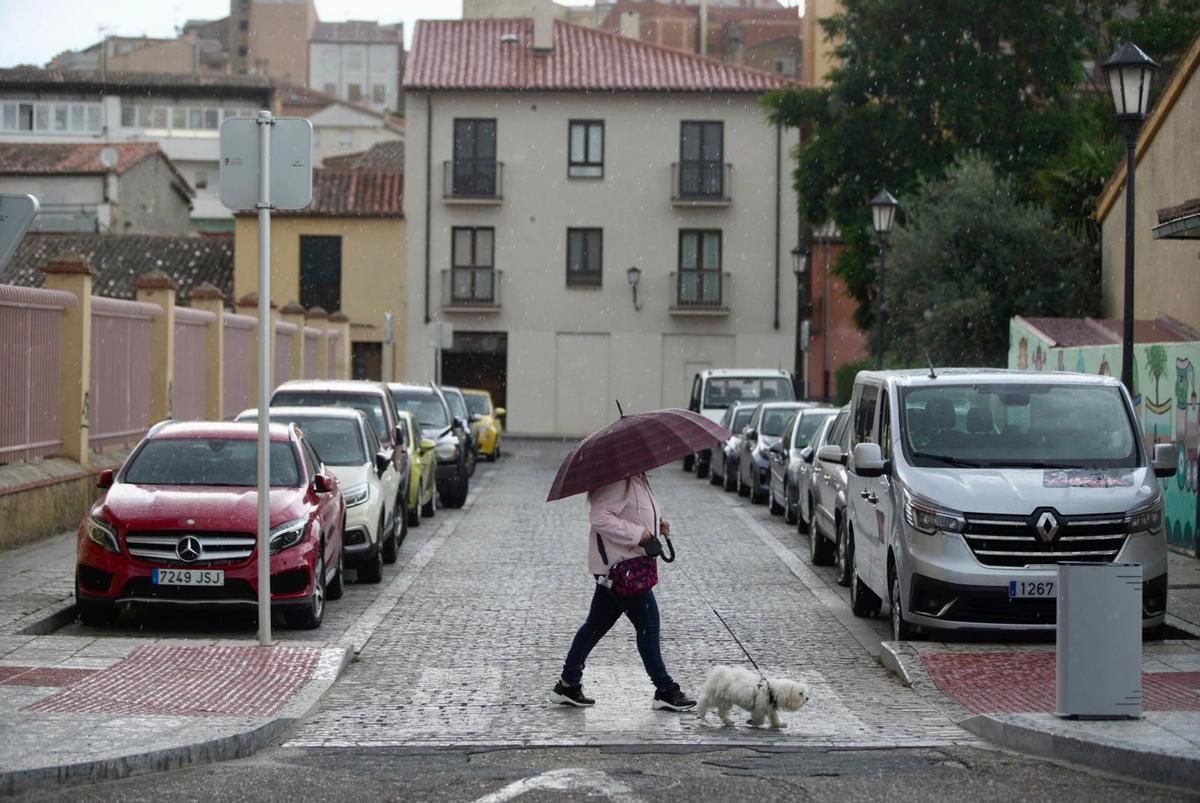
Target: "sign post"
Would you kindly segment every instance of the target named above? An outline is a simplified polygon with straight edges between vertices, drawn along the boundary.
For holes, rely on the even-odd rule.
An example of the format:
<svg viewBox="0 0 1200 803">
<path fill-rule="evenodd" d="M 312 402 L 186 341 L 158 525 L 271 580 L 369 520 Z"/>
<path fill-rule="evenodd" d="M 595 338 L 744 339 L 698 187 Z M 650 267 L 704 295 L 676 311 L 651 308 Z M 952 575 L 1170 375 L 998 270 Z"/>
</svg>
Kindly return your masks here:
<svg viewBox="0 0 1200 803">
<path fill-rule="evenodd" d="M 310 203 L 312 194 L 312 127 L 308 120 L 301 118 L 275 118 L 269 110 L 261 110 L 256 118 L 230 118 L 221 125 L 219 186 L 221 201 L 231 209 L 256 209 L 258 217 L 258 337 L 257 538 L 258 638 L 263 647 L 271 644 L 270 565 L 270 505 L 269 400 L 271 388 L 271 367 L 270 218 L 272 208 L 301 209 Z"/>
</svg>

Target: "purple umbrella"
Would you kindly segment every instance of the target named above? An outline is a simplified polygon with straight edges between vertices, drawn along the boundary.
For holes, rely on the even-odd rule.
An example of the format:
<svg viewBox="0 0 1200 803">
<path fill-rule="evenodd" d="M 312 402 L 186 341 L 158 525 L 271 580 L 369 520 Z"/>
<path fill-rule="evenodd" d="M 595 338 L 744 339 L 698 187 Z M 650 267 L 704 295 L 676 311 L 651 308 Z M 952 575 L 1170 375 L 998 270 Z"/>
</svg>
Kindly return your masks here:
<svg viewBox="0 0 1200 803">
<path fill-rule="evenodd" d="M 587 437 L 575 446 L 560 467 L 546 501 L 553 501 L 595 489 L 653 469 L 724 441 L 733 435 L 728 430 L 700 415 L 683 409 L 664 409 L 642 413 L 625 415 L 609 426 Z"/>
</svg>

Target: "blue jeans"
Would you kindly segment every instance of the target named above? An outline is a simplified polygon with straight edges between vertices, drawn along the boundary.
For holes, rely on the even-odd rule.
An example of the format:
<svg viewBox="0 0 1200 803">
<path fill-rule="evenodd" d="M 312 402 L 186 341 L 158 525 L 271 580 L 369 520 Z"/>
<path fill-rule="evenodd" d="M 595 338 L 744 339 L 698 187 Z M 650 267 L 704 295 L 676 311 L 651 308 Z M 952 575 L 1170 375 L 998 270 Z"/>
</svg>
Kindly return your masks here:
<svg viewBox="0 0 1200 803">
<path fill-rule="evenodd" d="M 580 685 L 586 660 L 592 650 L 624 613 L 633 624 L 637 635 L 637 646 L 646 671 L 656 688 L 663 690 L 671 688 L 674 682 L 666 669 L 661 653 L 659 612 L 653 591 L 649 590 L 635 597 L 627 598 L 618 596 L 610 589 L 597 584 L 595 589 L 587 619 L 577 632 L 562 669 L 562 679 L 572 685 Z"/>
</svg>

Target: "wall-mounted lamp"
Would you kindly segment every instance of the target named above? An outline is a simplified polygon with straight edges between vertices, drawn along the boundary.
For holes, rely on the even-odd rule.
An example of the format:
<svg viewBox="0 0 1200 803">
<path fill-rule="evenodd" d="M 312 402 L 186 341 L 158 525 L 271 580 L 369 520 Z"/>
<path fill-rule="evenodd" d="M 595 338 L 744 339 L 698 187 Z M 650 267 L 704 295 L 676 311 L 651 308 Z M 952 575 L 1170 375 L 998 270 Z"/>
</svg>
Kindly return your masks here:
<svg viewBox="0 0 1200 803">
<path fill-rule="evenodd" d="M 627 271 L 627 279 L 632 289 L 633 297 L 633 302 L 635 311 L 640 311 L 641 307 L 637 299 L 637 291 L 643 270 L 635 266 L 631 266 Z"/>
</svg>

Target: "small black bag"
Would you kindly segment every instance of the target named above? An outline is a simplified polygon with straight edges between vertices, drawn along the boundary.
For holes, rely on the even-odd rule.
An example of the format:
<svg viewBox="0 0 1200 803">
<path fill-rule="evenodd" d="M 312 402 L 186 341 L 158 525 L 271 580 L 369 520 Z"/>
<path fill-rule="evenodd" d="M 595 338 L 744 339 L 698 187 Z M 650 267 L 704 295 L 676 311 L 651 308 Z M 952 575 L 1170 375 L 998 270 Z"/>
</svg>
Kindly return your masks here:
<svg viewBox="0 0 1200 803">
<path fill-rule="evenodd" d="M 665 562 L 669 563 L 674 561 L 675 557 L 675 552 L 672 543 L 667 535 L 662 537 L 666 540 L 666 549 L 670 551 L 670 556 L 668 557 L 662 543 L 657 537 L 653 537 L 642 546 L 647 556 L 655 558 L 660 558 Z"/>
</svg>

